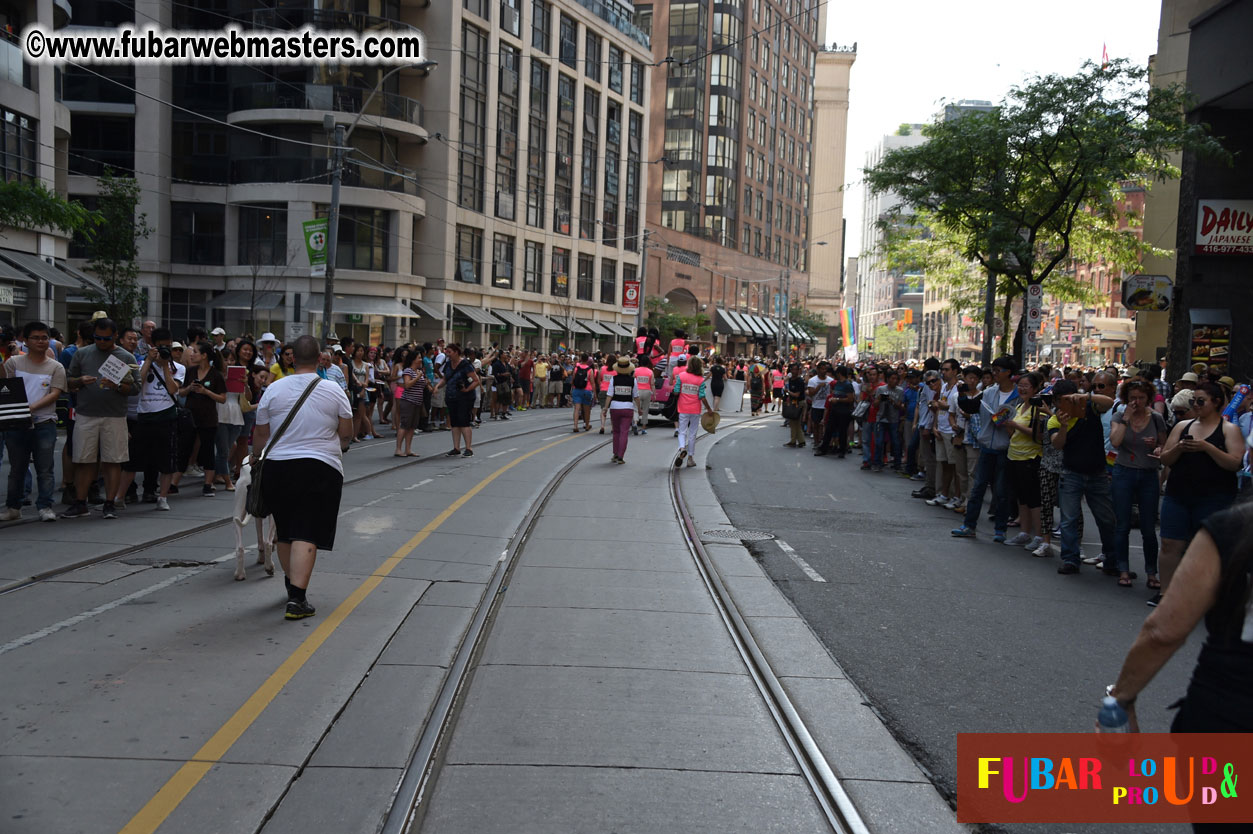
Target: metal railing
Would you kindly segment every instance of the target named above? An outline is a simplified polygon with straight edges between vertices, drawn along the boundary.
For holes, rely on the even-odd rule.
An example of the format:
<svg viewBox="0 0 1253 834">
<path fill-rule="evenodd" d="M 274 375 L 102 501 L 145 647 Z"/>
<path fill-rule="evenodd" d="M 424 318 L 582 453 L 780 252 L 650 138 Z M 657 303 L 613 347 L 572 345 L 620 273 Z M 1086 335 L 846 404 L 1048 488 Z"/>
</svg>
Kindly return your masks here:
<svg viewBox="0 0 1253 834">
<path fill-rule="evenodd" d="M 330 185 L 330 173 L 328 159 L 311 157 L 264 156 L 232 159 L 230 182 L 235 184 L 304 182 Z M 416 170 L 394 166 L 394 171 L 384 171 L 356 164 L 351 160 L 345 160 L 342 181 L 343 186 L 378 189 L 418 196 L 418 179 Z"/>
<path fill-rule="evenodd" d="M 330 9 L 289 9 L 263 8 L 252 11 L 252 24 L 259 28 L 286 29 L 294 30 L 307 26 L 322 30 L 353 30 L 359 32 L 393 30 L 406 30 L 417 32 L 416 27 L 398 20 L 362 13 Z"/>
<path fill-rule="evenodd" d="M 266 82 L 241 86 L 234 89 L 232 99 L 232 110 L 277 109 L 325 110 L 357 114 L 365 107 L 364 115 L 384 117 L 421 125 L 423 113 L 421 102 L 401 95 L 380 91 L 371 98 L 371 89 L 350 86 L 276 82 Z"/>
<path fill-rule="evenodd" d="M 645 47 L 650 47 L 650 37 L 633 22 L 631 13 L 621 6 L 611 0 L 578 0 L 579 4 L 596 14 L 600 18 Z"/>
</svg>

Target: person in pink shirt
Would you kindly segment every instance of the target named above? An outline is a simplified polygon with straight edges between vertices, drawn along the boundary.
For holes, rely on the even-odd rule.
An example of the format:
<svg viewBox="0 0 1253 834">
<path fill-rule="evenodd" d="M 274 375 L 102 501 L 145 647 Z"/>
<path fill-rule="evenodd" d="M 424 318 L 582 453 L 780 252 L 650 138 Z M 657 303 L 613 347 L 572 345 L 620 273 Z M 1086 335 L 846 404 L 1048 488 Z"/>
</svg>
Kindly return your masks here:
<svg viewBox="0 0 1253 834">
<path fill-rule="evenodd" d="M 648 357 L 644 357 L 639 366 L 635 368 L 634 373 L 636 390 L 635 395 L 635 404 L 638 420 L 637 433 L 646 435 L 649 418 L 649 409 L 653 398 L 654 388 L 654 374 L 651 361 Z"/>
<path fill-rule="evenodd" d="M 614 366 L 617 361 L 616 355 L 611 354 L 607 357 L 605 365 L 598 370 L 598 380 L 599 404 L 601 409 L 599 434 L 604 434 L 610 398 L 609 390 L 615 373 Z"/>
<path fill-rule="evenodd" d="M 674 469 L 683 466 L 685 460 L 688 467 L 696 467 L 694 456 L 697 431 L 700 425 L 699 419 L 703 411 L 712 411 L 705 395 L 706 387 L 701 360 L 697 357 L 691 357 L 686 365 L 675 374 L 679 392 L 678 405 L 678 425 L 679 447 L 678 454 L 674 462 Z"/>
</svg>

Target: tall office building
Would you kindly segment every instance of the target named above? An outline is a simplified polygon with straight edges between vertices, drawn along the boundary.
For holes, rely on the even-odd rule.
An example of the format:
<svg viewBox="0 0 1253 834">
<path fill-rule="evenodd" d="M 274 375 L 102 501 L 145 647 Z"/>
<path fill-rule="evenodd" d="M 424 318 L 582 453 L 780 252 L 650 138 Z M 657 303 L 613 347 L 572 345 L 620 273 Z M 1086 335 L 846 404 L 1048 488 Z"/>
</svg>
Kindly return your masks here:
<svg viewBox="0 0 1253 834">
<path fill-rule="evenodd" d="M 346 128 L 331 328 L 340 336 L 391 344 L 414 338 L 550 346 L 571 337 L 575 346 L 613 347 L 632 335 L 633 318 L 621 314 L 621 285 L 639 270 L 650 51 L 628 8 L 608 0 L 471 0 L 434 4 L 389 0 L 286 0 L 277 4 L 238 0 L 180 3 L 136 1 L 80 4 L 73 25 L 102 28 L 133 24 L 183 30 L 217 29 L 423 31 L 431 63 L 404 66 L 252 64 L 104 66 L 64 70 L 56 105 L 52 69 L 38 69 L 37 107 L 14 108 L 37 125 L 48 148 L 65 145 L 59 160 L 46 153 L 46 180 L 56 164 L 67 195 L 94 205 L 98 176 L 107 167 L 138 180 L 150 236 L 139 242 L 138 266 L 150 316 L 171 325 L 178 334 L 190 327 L 224 325 L 230 333 L 274 331 L 281 339 L 321 329 L 324 280 L 310 274 L 302 222 L 329 214 L 334 124 Z M 84 241 L 38 244 L 82 268 L 90 251 Z M 83 310 L 70 308 L 62 324 L 75 322 Z"/>
<path fill-rule="evenodd" d="M 825 27 L 825 5 L 811 0 L 693 0 L 636 5 L 638 17 L 650 29 L 659 70 L 654 73 L 650 157 L 654 174 L 649 183 L 646 293 L 670 300 L 681 313 L 709 315 L 720 343 L 729 348 L 750 349 L 776 343 L 779 324 L 772 318 L 781 305 L 783 292 L 802 300 L 808 293 L 812 150 L 815 64 Z M 787 336 L 792 343 L 812 338 L 795 330 Z"/>
</svg>

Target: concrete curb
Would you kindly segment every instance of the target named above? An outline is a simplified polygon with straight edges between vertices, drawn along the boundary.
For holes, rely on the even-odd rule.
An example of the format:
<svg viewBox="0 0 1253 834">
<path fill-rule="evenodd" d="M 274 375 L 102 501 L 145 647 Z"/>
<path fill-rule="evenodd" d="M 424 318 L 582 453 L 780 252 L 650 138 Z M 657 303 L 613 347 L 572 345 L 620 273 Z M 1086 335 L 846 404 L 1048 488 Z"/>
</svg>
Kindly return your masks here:
<svg viewBox="0 0 1253 834">
<path fill-rule="evenodd" d="M 767 659 L 871 831 L 875 834 L 900 831 L 967 832 L 973 829 L 956 821 L 955 813 L 907 751 L 898 743 L 865 697 L 742 543 L 732 540 L 704 545 Z M 734 527 L 717 498 L 707 475 L 684 480 L 684 495 L 693 519 L 703 531 Z M 712 446 L 758 421 L 750 420 L 726 427 L 697 447 L 698 465 L 703 465 Z"/>
</svg>

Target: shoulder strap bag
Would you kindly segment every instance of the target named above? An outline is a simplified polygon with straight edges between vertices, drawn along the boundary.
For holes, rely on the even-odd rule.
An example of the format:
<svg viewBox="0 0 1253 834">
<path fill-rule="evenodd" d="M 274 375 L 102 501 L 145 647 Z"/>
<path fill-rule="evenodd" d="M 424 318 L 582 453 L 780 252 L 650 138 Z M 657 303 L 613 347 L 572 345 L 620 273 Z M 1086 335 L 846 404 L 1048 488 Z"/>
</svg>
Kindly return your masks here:
<svg viewBox="0 0 1253 834">
<path fill-rule="evenodd" d="M 246 511 L 255 518 L 267 518 L 270 514 L 270 510 L 265 501 L 262 484 L 265 459 L 288 427 L 294 417 L 321 379 L 315 375 L 278 429 L 271 437 L 261 455 L 251 466 L 251 478 L 246 498 Z"/>
</svg>

